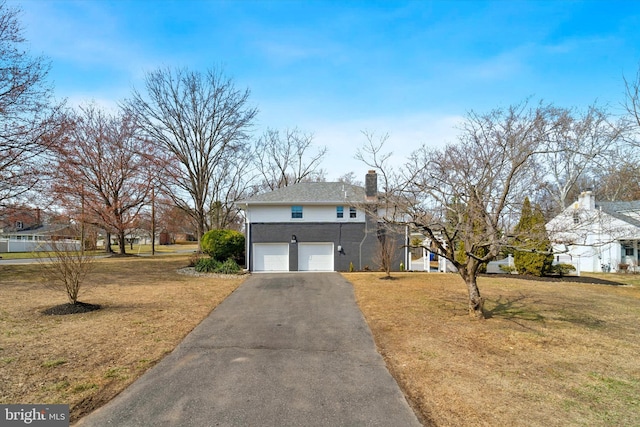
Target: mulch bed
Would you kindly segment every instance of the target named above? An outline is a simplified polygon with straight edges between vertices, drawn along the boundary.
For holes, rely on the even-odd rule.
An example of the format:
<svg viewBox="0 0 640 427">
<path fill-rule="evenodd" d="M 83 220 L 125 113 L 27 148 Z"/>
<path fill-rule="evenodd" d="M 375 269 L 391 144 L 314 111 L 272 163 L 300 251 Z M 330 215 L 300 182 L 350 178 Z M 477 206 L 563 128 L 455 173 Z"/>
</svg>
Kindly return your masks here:
<svg viewBox="0 0 640 427">
<path fill-rule="evenodd" d="M 48 315 L 61 315 L 78 314 L 91 312 L 99 309 L 102 307 L 99 305 L 80 302 L 76 302 L 75 304 L 69 303 L 62 304 L 54 306 L 42 311 L 43 314 Z"/>
</svg>

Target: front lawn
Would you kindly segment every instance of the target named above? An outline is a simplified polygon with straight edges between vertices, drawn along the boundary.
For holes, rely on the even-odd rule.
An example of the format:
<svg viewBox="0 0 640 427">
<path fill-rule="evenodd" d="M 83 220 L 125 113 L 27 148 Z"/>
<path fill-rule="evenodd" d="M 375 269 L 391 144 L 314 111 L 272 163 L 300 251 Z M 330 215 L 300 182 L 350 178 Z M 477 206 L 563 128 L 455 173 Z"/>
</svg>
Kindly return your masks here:
<svg viewBox="0 0 640 427">
<path fill-rule="evenodd" d="M 70 403 L 72 421 L 106 403 L 169 352 L 226 297 L 243 281 L 242 277 L 216 278 L 179 275 L 176 270 L 187 265 L 188 255 L 149 257 L 120 257 L 96 260 L 95 270 L 81 290 L 79 301 L 101 305 L 101 309 L 88 313 L 59 316 L 42 314 L 49 307 L 67 302 L 66 293 L 45 288 L 41 283 L 40 264 L 14 266 L 0 265 L 0 403 Z"/>
<path fill-rule="evenodd" d="M 381 273 L 351 273 L 343 275 L 354 284 L 357 300 L 373 332 L 377 345 L 389 368 L 427 425 L 448 426 L 585 426 L 640 426 L 640 276 L 599 275 L 596 279 L 616 280 L 625 286 L 514 279 L 508 276 L 479 278 L 479 283 L 489 318 L 483 321 L 470 320 L 466 308 L 467 301 L 466 288 L 458 275 L 435 273 L 395 273 L 396 280 L 379 280 Z"/>
</svg>

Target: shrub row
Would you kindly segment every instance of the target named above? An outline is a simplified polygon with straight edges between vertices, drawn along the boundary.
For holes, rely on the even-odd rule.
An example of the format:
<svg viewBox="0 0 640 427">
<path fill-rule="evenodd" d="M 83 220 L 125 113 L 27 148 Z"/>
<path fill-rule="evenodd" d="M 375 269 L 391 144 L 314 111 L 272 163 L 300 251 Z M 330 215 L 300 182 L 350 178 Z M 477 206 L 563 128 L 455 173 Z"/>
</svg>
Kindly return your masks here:
<svg viewBox="0 0 640 427">
<path fill-rule="evenodd" d="M 200 258 L 195 265 L 195 269 L 197 272 L 210 273 L 231 274 L 235 274 L 239 273 L 243 269 L 232 259 L 228 259 L 223 262 L 216 260 L 212 258 Z"/>
</svg>

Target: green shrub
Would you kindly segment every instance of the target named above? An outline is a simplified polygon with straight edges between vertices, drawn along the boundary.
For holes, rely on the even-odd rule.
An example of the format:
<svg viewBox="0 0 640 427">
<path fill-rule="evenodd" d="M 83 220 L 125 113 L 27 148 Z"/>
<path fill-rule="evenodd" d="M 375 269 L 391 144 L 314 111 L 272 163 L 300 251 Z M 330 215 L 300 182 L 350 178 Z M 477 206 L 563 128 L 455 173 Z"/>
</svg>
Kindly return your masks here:
<svg viewBox="0 0 640 427">
<path fill-rule="evenodd" d="M 538 206 L 532 207 L 528 198 L 525 198 L 522 209 L 521 218 L 515 229 L 516 238 L 514 242 L 515 249 L 514 258 L 514 263 L 519 274 L 528 274 L 536 276 L 542 276 L 550 270 L 553 260 L 553 256 L 550 252 L 550 245 L 545 226 L 545 220 L 541 210 Z"/>
<path fill-rule="evenodd" d="M 570 264 L 562 263 L 560 264 L 555 264 L 551 266 L 550 271 L 551 274 L 555 274 L 561 276 L 561 277 L 573 272 L 576 270 L 574 266 Z"/>
<path fill-rule="evenodd" d="M 226 274 L 236 274 L 242 270 L 242 268 L 232 259 L 227 259 L 226 261 L 220 264 L 216 271 L 217 273 Z"/>
<path fill-rule="evenodd" d="M 202 251 L 210 256 L 214 259 L 222 262 L 230 258 L 237 262 L 241 262 L 244 256 L 245 244 L 245 238 L 243 234 L 237 231 L 231 230 L 225 230 L 219 229 L 217 230 L 212 230 L 204 234 L 201 241 L 201 245 Z"/>
<path fill-rule="evenodd" d="M 500 270 L 506 272 L 504 273 L 512 274 L 516 272 L 517 270 L 515 266 L 507 265 L 500 265 L 499 268 Z"/>
<path fill-rule="evenodd" d="M 195 267 L 196 272 L 209 273 L 232 274 L 238 274 L 242 269 L 233 259 L 228 259 L 223 262 L 218 261 L 212 258 L 203 258 L 198 261 Z"/>
<path fill-rule="evenodd" d="M 195 267 L 195 271 L 200 272 L 207 273 L 211 273 L 216 271 L 220 267 L 221 263 L 213 258 L 202 258 L 197 261 Z"/>
</svg>

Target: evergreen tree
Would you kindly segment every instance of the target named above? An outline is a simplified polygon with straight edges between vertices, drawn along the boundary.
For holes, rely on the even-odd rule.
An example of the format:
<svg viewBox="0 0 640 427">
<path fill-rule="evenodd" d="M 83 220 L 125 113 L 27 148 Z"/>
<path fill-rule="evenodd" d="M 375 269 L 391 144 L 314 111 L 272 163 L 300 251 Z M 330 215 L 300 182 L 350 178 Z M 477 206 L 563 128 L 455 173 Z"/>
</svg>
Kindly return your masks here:
<svg viewBox="0 0 640 427">
<path fill-rule="evenodd" d="M 553 256 L 550 252 L 550 244 L 545 227 L 545 220 L 541 210 L 538 206 L 532 207 L 528 198 L 525 198 L 522 209 L 520 220 L 515 229 L 515 240 L 514 244 L 515 248 L 514 260 L 515 266 L 519 274 L 525 274 L 541 276 L 548 272 L 553 261 Z"/>
</svg>

